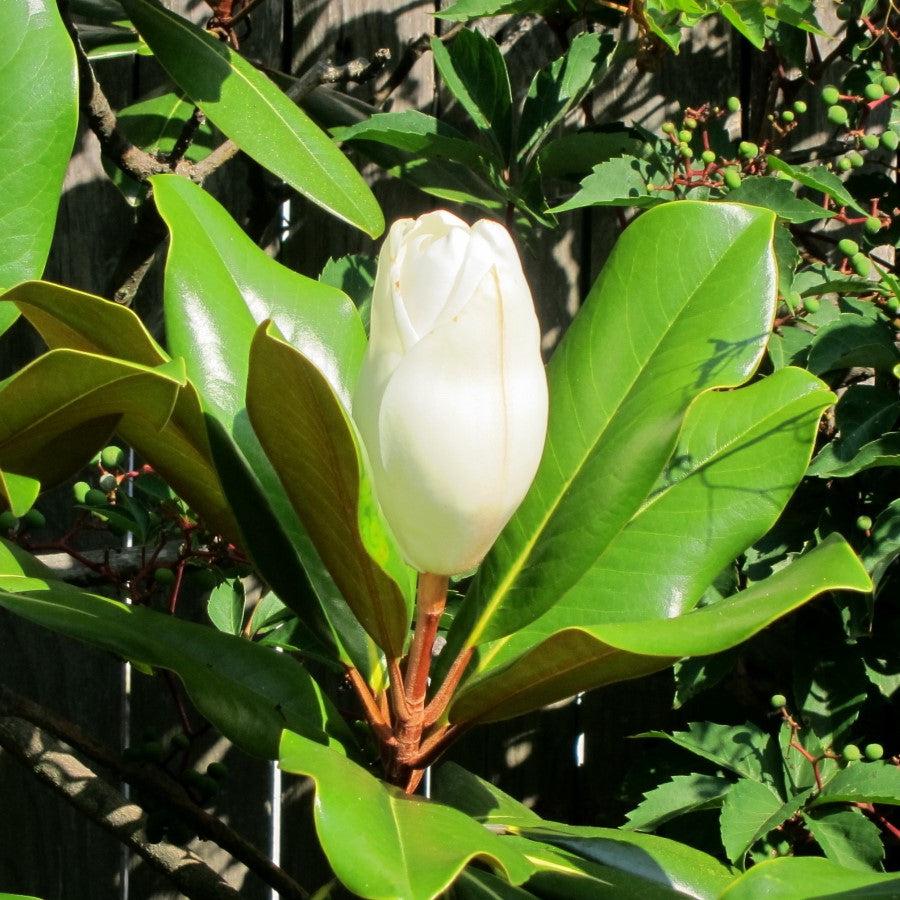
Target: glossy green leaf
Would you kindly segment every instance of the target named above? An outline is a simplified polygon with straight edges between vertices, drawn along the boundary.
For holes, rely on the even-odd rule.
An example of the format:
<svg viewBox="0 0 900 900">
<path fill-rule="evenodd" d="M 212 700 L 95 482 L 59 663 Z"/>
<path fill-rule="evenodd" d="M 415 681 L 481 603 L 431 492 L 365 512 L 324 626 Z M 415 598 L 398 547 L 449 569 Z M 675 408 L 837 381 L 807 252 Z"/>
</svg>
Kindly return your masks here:
<svg viewBox="0 0 900 900">
<path fill-rule="evenodd" d="M 728 192 L 728 201 L 763 207 L 771 210 L 787 222 L 798 223 L 832 218 L 836 213 L 806 199 L 797 197 L 784 180 L 770 177 L 752 176 L 744 179 L 739 187 Z"/>
<path fill-rule="evenodd" d="M 409 630 L 415 581 L 414 572 L 403 562 L 377 505 L 358 434 L 350 416 L 324 376 L 310 360 L 263 326 L 258 329 L 251 348 L 247 400 L 249 418 L 297 513 L 346 600 L 365 629 L 392 658 L 400 658 Z"/>
<path fill-rule="evenodd" d="M 5 505 L 15 516 L 20 517 L 31 508 L 42 490 L 40 481 L 32 477 L 22 475 L 12 472 L 5 472 L 0 469 L 0 499 L 5 500 Z"/>
<path fill-rule="evenodd" d="M 809 370 L 818 375 L 835 370 L 859 366 L 888 371 L 900 360 L 900 353 L 893 343 L 893 330 L 886 323 L 866 318 L 854 313 L 843 313 L 817 331 L 811 343 L 808 364 Z"/>
<path fill-rule="evenodd" d="M 148 46 L 132 28 L 103 25 L 78 24 L 79 37 L 89 60 L 113 59 L 138 55 L 146 56 L 152 55 Z"/>
<path fill-rule="evenodd" d="M 515 886 L 491 874 L 480 869 L 470 867 L 463 871 L 451 888 L 447 895 L 448 900 L 526 900 L 537 897 L 523 888 Z"/>
<path fill-rule="evenodd" d="M 172 235 L 166 264 L 164 302 L 168 348 L 185 357 L 188 376 L 199 391 L 204 409 L 222 428 L 211 432 L 216 469 L 227 466 L 231 476 L 220 475 L 239 521 L 244 541 L 263 575 L 282 596 L 293 582 L 295 588 L 283 600 L 303 615 L 319 618 L 309 604 L 298 599 L 304 592 L 296 564 L 298 553 L 321 606 L 335 628 L 339 619 L 348 627 L 343 636 L 350 645 L 361 646 L 362 631 L 342 612 L 347 608 L 311 540 L 302 527 L 281 484 L 247 417 L 245 398 L 251 344 L 258 322 L 271 319 L 292 346 L 301 351 L 322 373 L 346 406 L 365 350 L 365 334 L 355 307 L 342 292 L 289 270 L 256 247 L 218 203 L 200 188 L 179 176 L 157 176 L 152 179 L 155 200 Z M 325 632 L 317 621 L 308 622 L 315 632 Z M 356 664 L 369 668 L 356 653 Z M 274 536 L 279 528 L 285 537 Z"/>
<path fill-rule="evenodd" d="M 725 777 L 692 773 L 685 775 L 676 775 L 670 780 L 646 792 L 642 800 L 627 816 L 627 828 L 637 830 L 652 830 L 672 819 L 685 814 L 718 807 L 731 788 L 733 783 Z"/>
<path fill-rule="evenodd" d="M 151 461 L 157 471 L 198 513 L 210 528 L 240 543 L 241 535 L 228 504 L 213 462 L 197 390 L 188 381 L 179 390 L 172 416 L 161 430 L 139 408 L 119 421 L 117 431 L 143 458 Z M 27 282 L 6 293 L 2 299 L 15 304 L 51 348 L 67 348 L 114 357 L 147 366 L 159 366 L 170 358 L 152 338 L 136 315 L 128 308 L 93 295 L 45 282 Z"/>
<path fill-rule="evenodd" d="M 813 857 L 795 858 L 788 857 L 758 863 L 732 884 L 721 896 L 723 900 L 798 900 L 798 887 L 802 885 L 803 897 L 835 898 L 843 896 L 896 898 L 900 893 L 900 876 L 860 872 L 839 866 L 825 859 Z"/>
<path fill-rule="evenodd" d="M 128 20 L 120 3 L 116 0 L 70 0 L 70 8 L 73 13 L 86 19 L 104 24 L 126 24 Z"/>
<path fill-rule="evenodd" d="M 660 670 L 681 657 L 718 653 L 743 641 L 823 591 L 837 589 L 868 591 L 872 584 L 851 548 L 838 535 L 834 535 L 790 565 L 732 598 L 674 618 L 648 619 L 562 629 L 502 668 L 493 669 L 465 684 L 450 707 L 450 720 L 455 722 L 488 721 L 508 718 L 581 691 Z"/>
<path fill-rule="evenodd" d="M 267 77 L 216 37 L 152 0 L 123 0 L 123 5 L 160 64 L 178 86 L 202 109 L 209 119 L 244 152 L 314 202 L 375 238 L 385 229 L 381 210 L 361 175 L 324 132 Z"/>
<path fill-rule="evenodd" d="M 240 635 L 243 622 L 245 601 L 243 587 L 238 578 L 231 581 L 226 581 L 216 586 L 211 592 L 207 601 L 207 614 L 210 620 L 218 630 L 230 635 Z"/>
<path fill-rule="evenodd" d="M 774 214 L 738 206 L 686 202 L 665 204 L 640 216 L 623 234 L 549 365 L 550 417 L 544 455 L 530 491 L 482 565 L 449 637 L 451 650 L 463 642 L 472 646 L 507 635 L 546 612 L 568 591 L 576 595 L 602 555 L 647 498 L 674 448 L 682 418 L 692 400 L 705 389 L 741 384 L 758 365 L 774 315 L 776 280 L 771 244 Z M 628 617 L 630 604 L 641 601 L 639 590 L 631 587 L 617 601 L 620 618 Z M 664 564 L 653 570 L 664 575 Z"/>
<path fill-rule="evenodd" d="M 49 251 L 64 177 L 74 141 L 78 118 L 78 87 L 74 49 L 53 0 L 32 0 L 8 4 L 5 8 L 3 46 L 0 50 L 0 123 L 0 222 L 0 290 L 42 274 Z M 15 307 L 4 306 L 0 308 L 0 334 L 15 320 Z"/>
<path fill-rule="evenodd" d="M 834 458 L 828 444 L 817 458 L 815 468 L 809 473 L 823 478 L 842 477 L 849 477 L 865 470 L 885 466 L 893 467 L 900 466 L 900 432 L 888 432 L 876 440 L 863 445 L 851 459 L 841 462 Z"/>
<path fill-rule="evenodd" d="M 851 764 L 837 772 L 824 786 L 814 801 L 813 806 L 836 802 L 863 802 L 900 805 L 900 767 L 885 761 Z"/>
<path fill-rule="evenodd" d="M 512 95 L 506 63 L 496 42 L 477 30 L 463 29 L 453 39 L 448 46 L 437 37 L 431 39 L 431 48 L 435 63 L 445 85 L 459 102 L 477 128 L 488 135 L 496 147 L 501 160 L 508 160 L 512 136 Z"/>
<path fill-rule="evenodd" d="M 104 445 L 122 415 L 140 414 L 154 429 L 161 430 L 168 420 L 184 377 L 180 361 L 153 368 L 78 351 L 61 349 L 49 351 L 0 384 L 0 468 L 7 478 L 12 474 L 39 482 L 44 487 L 54 486 L 78 471 Z M 20 493 L 17 506 L 25 499 Z"/>
<path fill-rule="evenodd" d="M 476 672 L 499 666 L 563 628 L 679 615 L 694 607 L 723 567 L 771 528 L 805 471 L 821 411 L 833 398 L 819 381 L 802 370 L 789 368 L 740 391 L 702 394 L 689 408 L 673 456 L 654 489 L 626 523 L 614 534 L 586 572 L 546 613 L 516 632 L 481 649 Z M 654 565 L 647 566 L 647 546 L 653 547 Z M 773 457 L 785 460 L 778 470 L 769 464 Z"/>
<path fill-rule="evenodd" d="M 534 869 L 515 847 L 456 809 L 418 797 L 411 797 L 384 783 L 345 758 L 286 730 L 281 743 L 280 766 L 285 771 L 308 776 L 315 781 L 316 795 L 314 810 L 316 829 L 322 847 L 337 877 L 353 893 L 365 898 L 404 898 L 428 900 L 447 888 L 470 861 L 480 860 L 506 876 L 513 883 L 522 883 Z"/>
<path fill-rule="evenodd" d="M 348 729 L 302 666 L 288 656 L 253 643 L 167 614 L 94 595 L 52 579 L 35 559 L 14 552 L 4 543 L 0 550 L 0 606 L 35 623 L 149 667 L 168 669 L 180 677 L 195 707 L 228 738 L 249 753 L 267 758 L 276 757 L 282 728 L 295 728 L 312 741 L 326 742 L 335 750 L 354 745 Z"/>
<path fill-rule="evenodd" d="M 596 87 L 606 73 L 608 61 L 615 45 L 611 35 L 586 32 L 575 36 L 565 54 L 535 74 L 525 99 L 518 130 L 518 158 L 525 158 L 537 151 L 554 129 L 572 109 L 576 107 L 592 89 Z"/>
<path fill-rule="evenodd" d="M 493 785 L 453 763 L 444 763 L 437 772 L 435 779 L 435 797 L 487 825 L 528 839 L 512 837 L 524 853 L 540 870 L 524 887 L 543 897 L 592 897 L 605 892 L 612 896 L 643 900 L 650 897 L 686 896 L 713 900 L 732 878 L 729 871 L 712 857 L 689 846 L 656 836 L 606 828 L 572 826 L 543 820 L 535 813 Z M 549 872 L 561 868 L 559 881 L 553 882 Z"/>
<path fill-rule="evenodd" d="M 882 870 L 884 851 L 879 828 L 857 808 L 832 810 L 816 810 L 804 815 L 804 822 L 813 837 L 828 859 L 837 865 L 869 872 Z"/>
</svg>

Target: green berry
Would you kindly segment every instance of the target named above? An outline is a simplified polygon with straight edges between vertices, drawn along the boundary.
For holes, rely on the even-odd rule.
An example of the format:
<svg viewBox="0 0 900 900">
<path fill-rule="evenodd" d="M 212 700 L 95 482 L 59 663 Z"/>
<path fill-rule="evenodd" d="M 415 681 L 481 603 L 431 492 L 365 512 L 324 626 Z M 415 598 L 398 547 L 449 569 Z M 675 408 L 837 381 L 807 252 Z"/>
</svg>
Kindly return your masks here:
<svg viewBox="0 0 900 900">
<path fill-rule="evenodd" d="M 885 306 L 891 313 L 896 314 L 900 309 L 900 299 L 894 296 L 892 296 L 885 301 Z"/>
<path fill-rule="evenodd" d="M 160 584 L 166 585 L 172 583 L 175 577 L 172 568 L 161 567 L 154 570 L 153 576 L 155 581 Z"/>
<path fill-rule="evenodd" d="M 124 460 L 124 452 L 120 447 L 112 446 L 108 446 L 101 451 L 100 458 L 100 462 L 105 469 L 110 470 L 120 467 Z"/>
<path fill-rule="evenodd" d="M 682 157 L 686 159 L 691 159 L 693 156 L 693 152 L 691 148 L 685 144 L 681 144 L 679 147 L 679 152 Z"/>
<path fill-rule="evenodd" d="M 875 743 L 868 743 L 864 749 L 864 754 L 867 760 L 871 761 L 875 761 L 882 758 L 884 754 L 884 750 L 881 744 Z"/>
<path fill-rule="evenodd" d="M 713 163 L 716 158 L 716 153 L 712 150 L 706 150 L 701 154 L 701 158 L 704 163 L 709 164 Z"/>
<path fill-rule="evenodd" d="M 852 168 L 852 164 L 849 158 L 845 156 L 838 159 L 836 164 L 839 170 L 843 172 L 847 172 Z"/>
<path fill-rule="evenodd" d="M 85 503 L 86 499 L 86 496 L 90 489 L 90 485 L 84 481 L 78 481 L 73 486 L 73 496 L 76 503 Z"/>
<path fill-rule="evenodd" d="M 887 75 L 881 80 L 881 85 L 886 93 L 892 96 L 900 91 L 900 79 L 893 75 Z"/>
<path fill-rule="evenodd" d="M 759 151 L 758 147 L 755 143 L 746 141 L 741 141 L 738 148 L 739 155 L 746 159 L 750 159 L 754 158 L 758 155 Z"/>
<path fill-rule="evenodd" d="M 793 108 L 796 114 L 801 115 L 806 114 L 808 107 L 806 102 L 802 100 L 798 100 L 793 103 Z"/>
<path fill-rule="evenodd" d="M 212 763 L 207 767 L 206 774 L 216 780 L 221 782 L 228 777 L 229 771 L 227 766 L 222 762 L 217 761 Z"/>
<path fill-rule="evenodd" d="M 850 5 L 851 4 L 843 3 L 838 5 L 836 12 L 838 18 L 845 21 L 853 17 L 853 11 Z"/>
<path fill-rule="evenodd" d="M 672 134 L 676 131 L 676 127 L 674 123 L 666 121 L 661 127 L 662 132 L 668 134 Z"/>
<path fill-rule="evenodd" d="M 843 749 L 842 754 L 845 760 L 849 762 L 857 761 L 862 758 L 862 753 L 859 747 L 854 744 L 846 744 Z"/>
<path fill-rule="evenodd" d="M 900 144 L 900 137 L 895 131 L 887 131 L 882 134 L 881 141 L 882 146 L 889 150 L 894 151 L 897 149 Z"/>
<path fill-rule="evenodd" d="M 787 704 L 787 698 L 782 694 L 774 694 L 770 699 L 770 704 L 773 709 L 779 709 L 785 707 Z"/>
<path fill-rule="evenodd" d="M 856 522 L 856 526 L 859 530 L 863 531 L 867 531 L 871 529 L 873 523 L 872 518 L 866 515 L 862 515 L 857 518 Z"/>
<path fill-rule="evenodd" d="M 833 85 L 826 85 L 821 92 L 821 97 L 824 103 L 830 106 L 838 103 L 840 97 L 840 93 L 837 87 Z"/>
<path fill-rule="evenodd" d="M 841 253 L 848 257 L 852 256 L 859 251 L 859 245 L 853 240 L 849 238 L 844 238 L 838 242 L 838 248 Z"/>
<path fill-rule="evenodd" d="M 43 528 L 46 524 L 45 516 L 38 509 L 30 509 L 23 515 L 22 520 L 23 525 L 28 528 L 35 529 Z"/>
<path fill-rule="evenodd" d="M 737 169 L 733 168 L 726 168 L 723 173 L 723 178 L 726 185 L 729 189 L 735 189 L 741 186 L 742 180 L 741 175 Z"/>
<path fill-rule="evenodd" d="M 872 216 L 866 218 L 864 225 L 864 230 L 871 235 L 877 234 L 882 229 L 882 224 L 879 218 Z"/>
<path fill-rule="evenodd" d="M 847 109 L 845 107 L 838 105 L 831 105 L 828 109 L 826 115 L 829 122 L 835 125 L 839 126 L 847 124 L 849 117 Z"/>
<path fill-rule="evenodd" d="M 92 507 L 104 507 L 107 503 L 107 496 L 105 492 L 101 490 L 91 488 L 86 494 L 84 500 L 85 504 Z"/>
<path fill-rule="evenodd" d="M 9 510 L 4 510 L 0 515 L 0 531 L 8 532 L 11 531 L 17 527 L 19 523 L 19 519 Z"/>
<path fill-rule="evenodd" d="M 815 297 L 806 297 L 803 301 L 803 305 L 806 312 L 812 314 L 817 312 L 820 308 L 820 300 Z"/>
<path fill-rule="evenodd" d="M 859 152 L 854 150 L 848 153 L 847 157 L 850 163 L 853 168 L 859 168 L 864 165 L 865 159 Z"/>
<path fill-rule="evenodd" d="M 861 277 L 867 277 L 869 274 L 871 265 L 869 260 L 865 253 L 859 252 L 850 257 L 851 268 Z"/>
<path fill-rule="evenodd" d="M 790 110 L 783 110 L 780 116 L 782 121 L 786 123 L 792 123 L 795 119 L 795 113 Z"/>
<path fill-rule="evenodd" d="M 730 96 L 726 102 L 726 107 L 729 112 L 734 113 L 738 112 L 741 108 L 741 104 L 739 98 L 735 96 Z"/>
<path fill-rule="evenodd" d="M 109 493 L 117 488 L 118 482 L 115 475 L 108 473 L 104 473 L 99 480 L 99 486 L 105 493 Z"/>
<path fill-rule="evenodd" d="M 693 132 L 689 130 L 681 130 L 678 134 L 678 138 L 680 142 L 688 143 L 692 140 L 693 136 Z"/>
<path fill-rule="evenodd" d="M 171 739 L 171 745 L 178 750 L 186 750 L 190 745 L 190 738 L 183 732 L 179 731 L 174 734 Z"/>
<path fill-rule="evenodd" d="M 684 128 L 692 130 L 696 128 L 698 124 L 697 120 L 691 117 L 686 117 L 683 121 Z"/>
<path fill-rule="evenodd" d="M 866 99 L 870 101 L 874 101 L 882 99 L 885 95 L 885 89 L 881 84 L 873 83 L 869 83 L 864 88 L 863 93 Z"/>
<path fill-rule="evenodd" d="M 864 148 L 870 151 L 877 150 L 880 142 L 878 136 L 873 134 L 867 134 L 862 137 L 861 141 Z"/>
</svg>

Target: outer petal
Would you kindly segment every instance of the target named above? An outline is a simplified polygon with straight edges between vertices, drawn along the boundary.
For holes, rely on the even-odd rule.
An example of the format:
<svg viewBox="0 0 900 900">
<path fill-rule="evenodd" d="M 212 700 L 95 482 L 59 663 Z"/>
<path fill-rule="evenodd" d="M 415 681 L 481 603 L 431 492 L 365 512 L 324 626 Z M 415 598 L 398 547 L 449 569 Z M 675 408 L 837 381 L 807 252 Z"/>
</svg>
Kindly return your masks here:
<svg viewBox="0 0 900 900">
<path fill-rule="evenodd" d="M 500 282 L 507 265 L 501 260 L 501 268 L 493 267 L 483 277 L 463 311 L 434 330 L 405 356 L 388 383 L 381 402 L 375 482 L 380 502 L 408 561 L 421 571 L 452 574 L 474 567 L 483 557 L 527 490 L 539 460 L 546 431 L 547 387 L 539 350 L 539 332 L 527 285 L 513 276 L 508 286 Z"/>
</svg>

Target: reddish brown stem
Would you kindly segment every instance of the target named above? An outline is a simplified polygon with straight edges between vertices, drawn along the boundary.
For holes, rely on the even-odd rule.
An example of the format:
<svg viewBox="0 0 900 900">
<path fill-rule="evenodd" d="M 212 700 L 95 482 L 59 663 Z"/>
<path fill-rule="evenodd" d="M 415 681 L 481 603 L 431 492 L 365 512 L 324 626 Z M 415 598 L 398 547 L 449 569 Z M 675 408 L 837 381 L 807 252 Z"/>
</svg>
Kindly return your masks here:
<svg viewBox="0 0 900 900">
<path fill-rule="evenodd" d="M 474 653 L 474 647 L 468 647 L 459 654 L 451 666 L 443 683 L 440 688 L 425 708 L 422 727 L 427 728 L 435 724 L 445 710 L 469 663 Z"/>
</svg>

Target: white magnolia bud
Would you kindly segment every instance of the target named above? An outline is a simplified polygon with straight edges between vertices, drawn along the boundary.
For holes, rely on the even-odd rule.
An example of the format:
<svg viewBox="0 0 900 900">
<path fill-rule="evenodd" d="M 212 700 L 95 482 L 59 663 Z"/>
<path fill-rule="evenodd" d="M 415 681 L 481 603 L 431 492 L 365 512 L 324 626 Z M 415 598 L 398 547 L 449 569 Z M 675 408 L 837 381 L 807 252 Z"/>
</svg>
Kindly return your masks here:
<svg viewBox="0 0 900 900">
<path fill-rule="evenodd" d="M 548 410 L 547 383 L 540 353 L 540 333 L 531 296 L 512 237 L 501 224 L 484 219 L 471 227 L 447 211 L 394 222 L 381 250 L 372 306 L 370 340 L 352 407 L 371 463 L 376 494 L 406 560 L 419 571 L 448 575 L 468 571 L 480 562 L 525 495 L 537 469 L 545 440 Z"/>
</svg>

